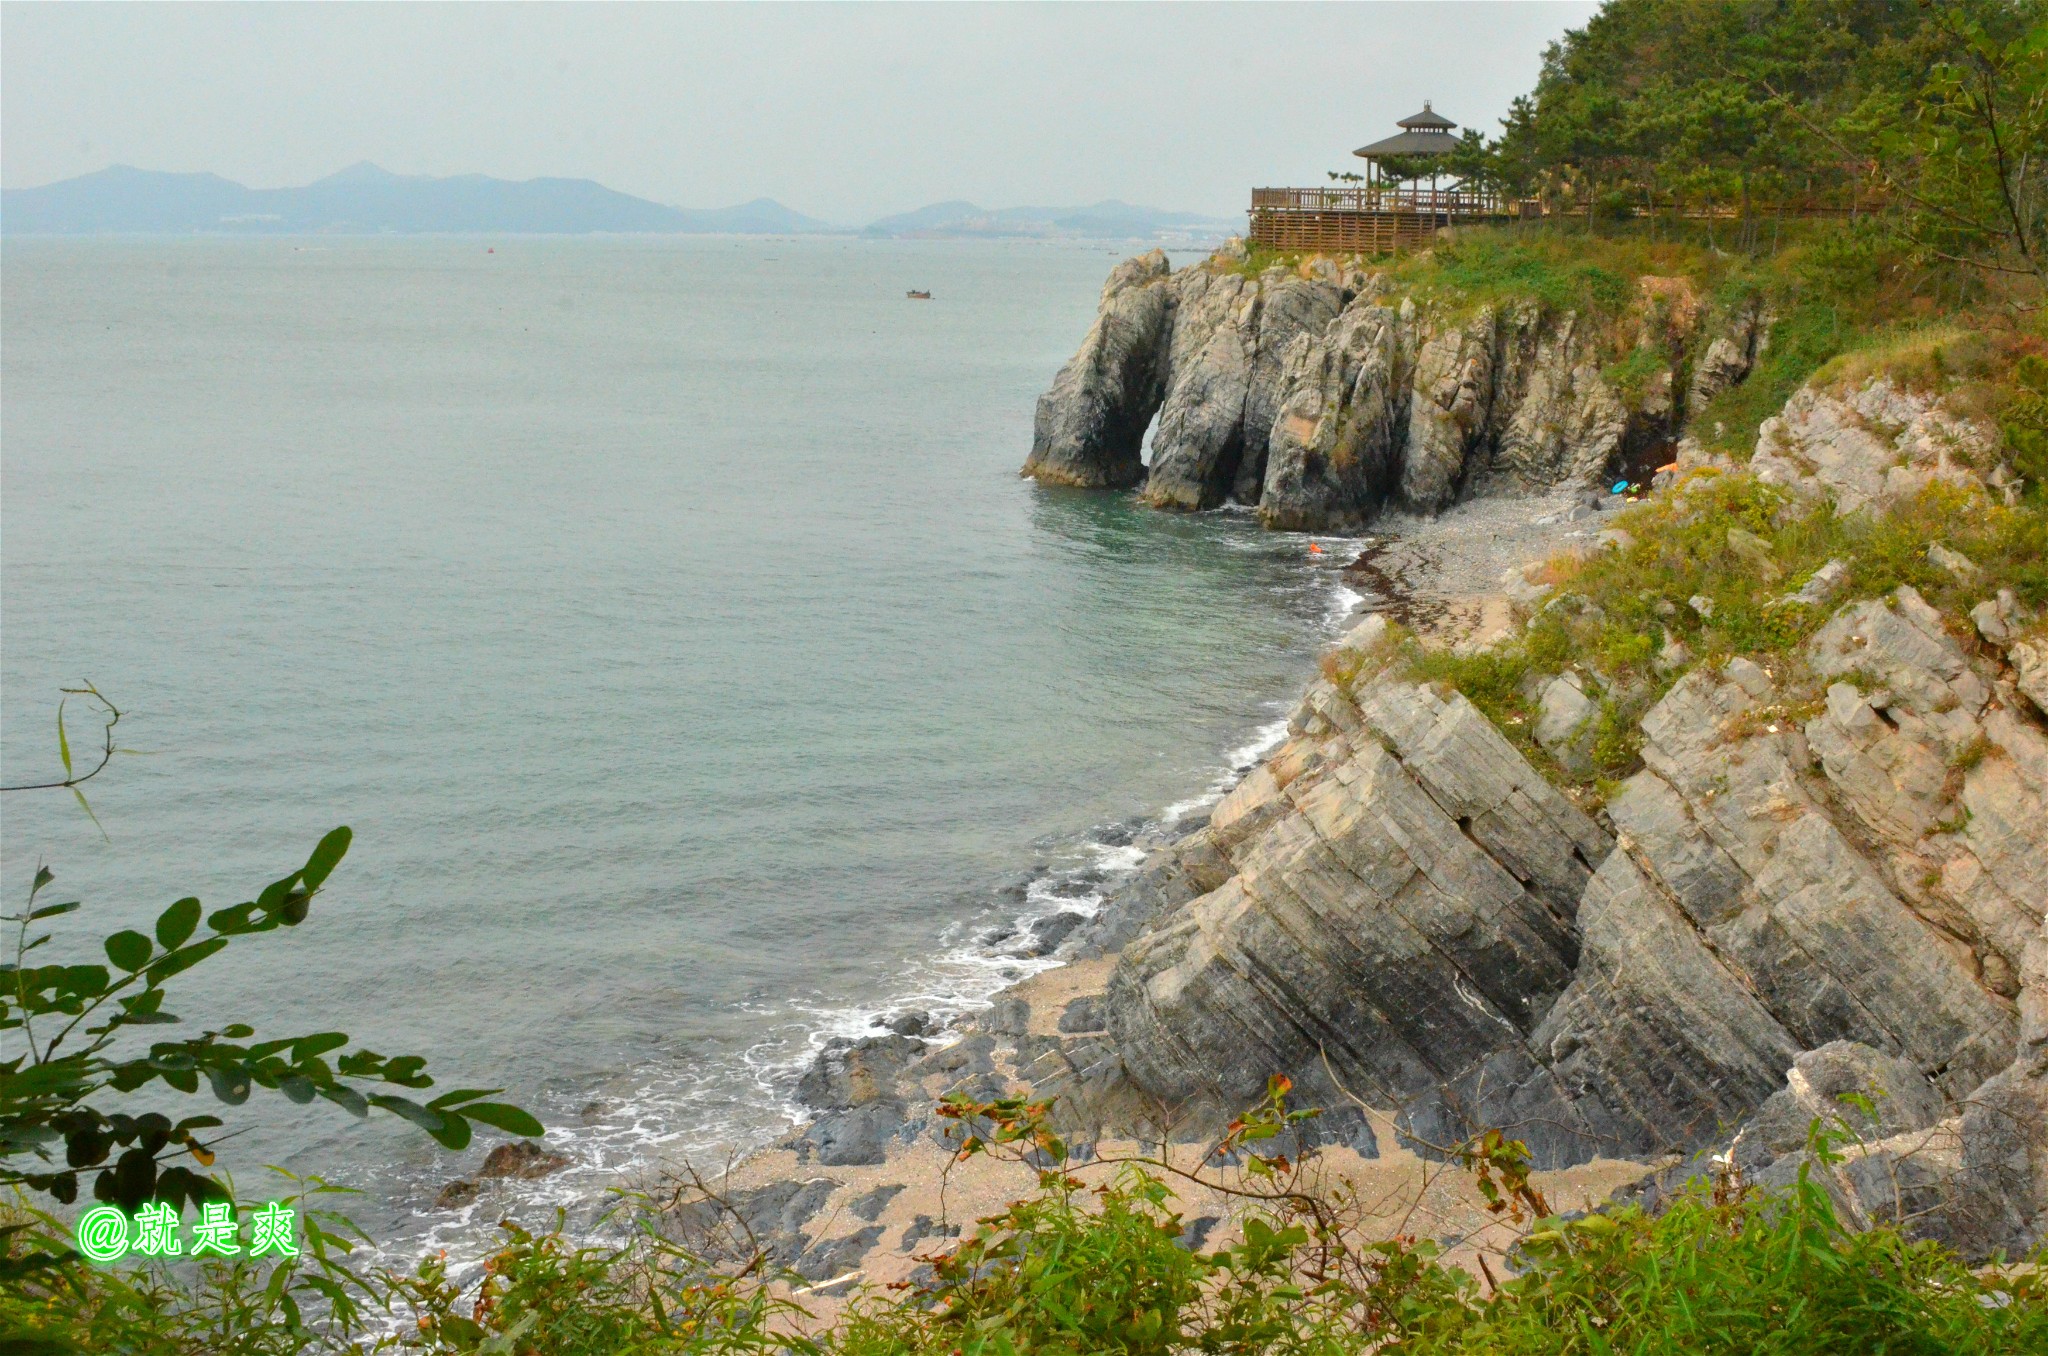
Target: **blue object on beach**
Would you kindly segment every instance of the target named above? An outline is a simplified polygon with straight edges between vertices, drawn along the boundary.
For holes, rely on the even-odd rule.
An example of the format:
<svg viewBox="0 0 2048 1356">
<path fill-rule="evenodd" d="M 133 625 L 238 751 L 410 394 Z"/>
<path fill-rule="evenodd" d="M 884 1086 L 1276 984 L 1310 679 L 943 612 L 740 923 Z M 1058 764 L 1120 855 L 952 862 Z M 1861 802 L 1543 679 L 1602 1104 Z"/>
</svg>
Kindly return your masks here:
<svg viewBox="0 0 2048 1356">
<path fill-rule="evenodd" d="M 1611 489 L 1611 493 L 1616 494 L 1622 494 L 1628 489 L 1629 482 L 1625 480 L 1616 483 Z"/>
</svg>

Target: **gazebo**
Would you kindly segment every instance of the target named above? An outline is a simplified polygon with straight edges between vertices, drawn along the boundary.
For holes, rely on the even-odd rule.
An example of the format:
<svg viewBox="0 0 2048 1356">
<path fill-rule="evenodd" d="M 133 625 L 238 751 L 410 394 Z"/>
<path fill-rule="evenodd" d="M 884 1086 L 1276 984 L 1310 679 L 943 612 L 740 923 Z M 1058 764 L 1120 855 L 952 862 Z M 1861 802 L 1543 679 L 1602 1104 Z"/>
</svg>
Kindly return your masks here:
<svg viewBox="0 0 2048 1356">
<path fill-rule="evenodd" d="M 1458 150 L 1462 143 L 1453 133 L 1458 124 L 1437 114 L 1427 101 L 1421 112 L 1398 121 L 1399 133 L 1354 151 L 1369 166 L 1365 183 L 1311 188 L 1255 188 L 1252 192 L 1248 237 L 1254 243 L 1274 249 L 1383 253 L 1425 247 L 1437 231 L 1456 222 L 1495 219 L 1520 214 L 1519 206 L 1461 184 L 1440 191 L 1433 172 L 1428 189 L 1400 186 L 1416 175 L 1401 173 L 1402 162 L 1433 160 Z"/>
<path fill-rule="evenodd" d="M 1457 124 L 1435 113 L 1427 99 L 1421 112 L 1398 121 L 1399 133 L 1358 149 L 1352 154 L 1367 161 L 1367 184 L 1375 185 L 1388 179 L 1383 169 L 1383 162 L 1443 156 L 1459 148 L 1459 139 L 1451 134 Z M 1397 180 L 1408 177 L 1397 174 L 1391 177 Z"/>
</svg>

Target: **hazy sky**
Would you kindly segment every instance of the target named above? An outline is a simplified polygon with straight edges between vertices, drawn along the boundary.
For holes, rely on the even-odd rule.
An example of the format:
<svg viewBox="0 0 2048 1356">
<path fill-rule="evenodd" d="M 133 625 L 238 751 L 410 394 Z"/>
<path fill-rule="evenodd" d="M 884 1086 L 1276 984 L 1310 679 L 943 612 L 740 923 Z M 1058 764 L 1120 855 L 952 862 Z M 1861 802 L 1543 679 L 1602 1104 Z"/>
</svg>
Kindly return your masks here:
<svg viewBox="0 0 2048 1356">
<path fill-rule="evenodd" d="M 0 178 L 8 188 L 41 184 L 119 163 L 164 170 L 210 170 L 259 188 L 304 183 L 366 158 L 400 173 L 586 177 L 663 203 L 706 208 L 770 195 L 805 213 L 851 223 L 953 197 L 992 206 L 1073 204 L 1108 198 L 1219 215 L 1239 213 L 1253 184 L 1315 184 L 1428 98 L 1447 116 L 1493 133 L 1511 98 L 1532 85 L 1545 44 L 1592 14 L 1591 3 L 1441 3 L 1176 5 L 258 4 L 0 4 Z"/>
</svg>

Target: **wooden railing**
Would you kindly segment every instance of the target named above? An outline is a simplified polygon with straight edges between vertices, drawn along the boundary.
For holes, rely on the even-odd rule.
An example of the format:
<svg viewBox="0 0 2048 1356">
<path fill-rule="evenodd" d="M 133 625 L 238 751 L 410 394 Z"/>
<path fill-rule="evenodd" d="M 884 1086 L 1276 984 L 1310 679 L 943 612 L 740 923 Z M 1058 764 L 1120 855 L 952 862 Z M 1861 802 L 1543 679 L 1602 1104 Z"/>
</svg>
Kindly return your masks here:
<svg viewBox="0 0 2048 1356">
<path fill-rule="evenodd" d="M 1497 196 L 1460 189 L 1435 190 L 1418 188 L 1348 187 L 1340 188 L 1254 188 L 1252 194 L 1251 211 L 1331 211 L 1407 213 L 1451 217 L 1501 216 L 1510 214 L 1510 207 Z"/>
</svg>

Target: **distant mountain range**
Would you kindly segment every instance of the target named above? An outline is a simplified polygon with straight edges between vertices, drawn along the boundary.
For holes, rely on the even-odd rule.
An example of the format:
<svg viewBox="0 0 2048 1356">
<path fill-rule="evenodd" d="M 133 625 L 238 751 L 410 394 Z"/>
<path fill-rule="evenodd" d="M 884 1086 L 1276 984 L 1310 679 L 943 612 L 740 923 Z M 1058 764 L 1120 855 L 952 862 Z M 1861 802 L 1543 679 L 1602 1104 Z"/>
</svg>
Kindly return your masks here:
<svg viewBox="0 0 2048 1356">
<path fill-rule="evenodd" d="M 1113 199 L 1082 207 L 1029 207 L 986 209 L 965 201 L 947 202 L 880 219 L 865 228 L 863 235 L 898 237 L 1042 237 L 1147 238 L 1164 234 L 1216 235 L 1243 229 L 1240 221 L 1134 206 Z"/>
<path fill-rule="evenodd" d="M 366 162 L 301 187 L 255 190 L 210 173 L 167 173 L 117 166 L 55 184 L 0 192 L 0 229 L 9 234 L 381 234 L 452 233 L 551 234 L 622 233 L 677 234 L 797 234 L 854 231 L 805 215 L 765 197 L 730 208 L 687 210 L 620 193 L 589 180 L 552 178 L 512 181 L 477 175 L 445 177 L 398 175 Z M 1237 228 L 1237 222 L 1105 201 L 1087 207 L 986 209 L 964 202 L 943 203 L 873 222 L 862 234 L 884 237 L 1150 238 L 1162 235 L 1218 235 Z"/>
<path fill-rule="evenodd" d="M 617 192 L 589 180 L 545 178 L 514 182 L 477 174 L 448 177 L 402 176 L 364 162 L 300 188 L 252 189 L 209 173 L 164 173 L 119 166 L 51 185 L 0 192 L 0 228 L 9 233 L 97 234 L 282 233 L 334 232 L 339 233 L 793 233 L 832 230 L 831 226 L 764 198 L 740 206 L 709 210 L 678 209 Z"/>
</svg>

